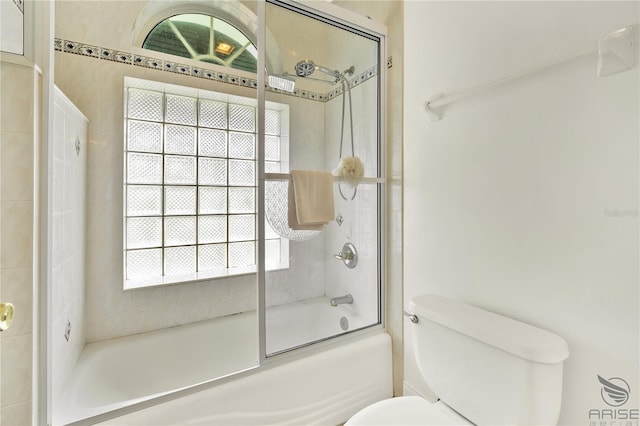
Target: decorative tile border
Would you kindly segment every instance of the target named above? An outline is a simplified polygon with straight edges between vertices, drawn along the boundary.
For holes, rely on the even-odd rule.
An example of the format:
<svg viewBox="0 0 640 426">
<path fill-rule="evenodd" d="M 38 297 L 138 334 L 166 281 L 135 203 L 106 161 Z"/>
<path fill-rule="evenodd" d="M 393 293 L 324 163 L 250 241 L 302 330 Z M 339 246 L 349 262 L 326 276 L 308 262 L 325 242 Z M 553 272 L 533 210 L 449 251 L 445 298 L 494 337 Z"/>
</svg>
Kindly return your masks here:
<svg viewBox="0 0 640 426">
<path fill-rule="evenodd" d="M 258 85 L 257 80 L 245 77 L 192 66 L 141 55 L 101 47 L 63 39 L 54 38 L 54 50 L 74 54 L 136 66 L 154 69 L 161 71 L 176 73 L 219 82 L 256 89 Z M 304 90 L 296 89 L 291 93 L 265 85 L 266 90 L 270 92 L 322 102 L 326 102 L 341 94 L 343 90 L 341 85 L 337 85 L 337 87 L 325 94 Z M 375 66 L 352 78 L 349 84 L 352 88 L 377 75 L 377 67 Z"/>
<path fill-rule="evenodd" d="M 23 15 L 24 13 L 24 0 L 13 0 L 14 3 L 18 8 Z"/>
</svg>

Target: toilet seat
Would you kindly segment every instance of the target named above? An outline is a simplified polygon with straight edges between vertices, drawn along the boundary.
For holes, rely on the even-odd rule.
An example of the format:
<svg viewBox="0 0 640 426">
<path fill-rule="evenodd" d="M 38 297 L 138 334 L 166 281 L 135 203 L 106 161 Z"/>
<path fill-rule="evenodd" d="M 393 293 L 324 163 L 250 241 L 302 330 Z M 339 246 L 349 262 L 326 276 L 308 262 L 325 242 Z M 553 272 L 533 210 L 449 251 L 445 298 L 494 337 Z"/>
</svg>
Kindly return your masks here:
<svg viewBox="0 0 640 426">
<path fill-rule="evenodd" d="M 380 401 L 362 409 L 346 422 L 344 426 L 403 425 L 472 425 L 468 421 L 461 416 L 441 401 L 432 403 L 423 398 L 416 396 L 408 396 L 402 397 L 392 398 Z"/>
</svg>

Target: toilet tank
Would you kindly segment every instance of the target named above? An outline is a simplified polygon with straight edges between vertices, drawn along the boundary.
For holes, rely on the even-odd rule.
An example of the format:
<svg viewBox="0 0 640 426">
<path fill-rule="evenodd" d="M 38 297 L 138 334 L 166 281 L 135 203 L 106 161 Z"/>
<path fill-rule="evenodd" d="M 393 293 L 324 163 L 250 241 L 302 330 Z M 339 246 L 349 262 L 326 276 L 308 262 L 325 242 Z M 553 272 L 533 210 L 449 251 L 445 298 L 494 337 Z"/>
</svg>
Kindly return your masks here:
<svg viewBox="0 0 640 426">
<path fill-rule="evenodd" d="M 567 343 L 560 337 L 548 331 L 460 302 L 436 295 L 423 295 L 411 299 L 411 310 L 418 318 L 418 322 L 411 324 L 413 346 L 420 371 L 428 385 L 439 398 L 459 413 L 477 425 L 557 425 L 561 405 L 563 362 L 569 355 Z"/>
</svg>

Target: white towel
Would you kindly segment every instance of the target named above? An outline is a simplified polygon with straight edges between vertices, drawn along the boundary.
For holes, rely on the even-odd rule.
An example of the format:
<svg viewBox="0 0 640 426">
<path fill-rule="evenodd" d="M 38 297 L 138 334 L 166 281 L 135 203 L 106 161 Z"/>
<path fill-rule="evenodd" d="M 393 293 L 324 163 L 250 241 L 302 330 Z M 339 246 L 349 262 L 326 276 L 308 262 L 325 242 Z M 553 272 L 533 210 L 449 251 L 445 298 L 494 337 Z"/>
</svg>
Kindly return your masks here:
<svg viewBox="0 0 640 426">
<path fill-rule="evenodd" d="M 288 197 L 288 216 L 289 228 L 297 230 L 322 230 L 325 225 L 334 219 L 333 177 L 330 172 L 316 171 L 293 170 L 290 174 Z"/>
</svg>

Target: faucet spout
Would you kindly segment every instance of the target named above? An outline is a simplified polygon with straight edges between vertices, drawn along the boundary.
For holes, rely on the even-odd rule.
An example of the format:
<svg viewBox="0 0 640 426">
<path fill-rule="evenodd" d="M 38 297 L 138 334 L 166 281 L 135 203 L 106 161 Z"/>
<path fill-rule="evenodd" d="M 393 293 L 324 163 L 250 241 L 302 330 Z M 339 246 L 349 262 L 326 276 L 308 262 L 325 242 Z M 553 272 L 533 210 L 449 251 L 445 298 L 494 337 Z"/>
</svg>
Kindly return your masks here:
<svg viewBox="0 0 640 426">
<path fill-rule="evenodd" d="M 353 299 L 352 295 L 348 294 L 343 296 L 331 298 L 330 300 L 331 306 L 337 306 L 341 304 L 351 304 L 353 303 Z"/>
</svg>

